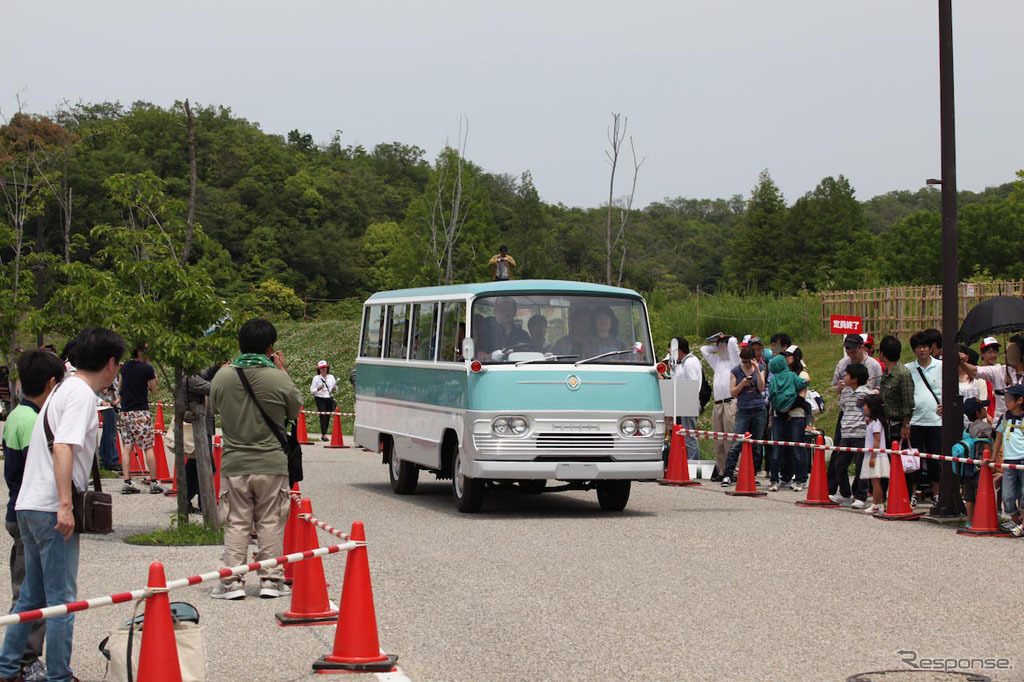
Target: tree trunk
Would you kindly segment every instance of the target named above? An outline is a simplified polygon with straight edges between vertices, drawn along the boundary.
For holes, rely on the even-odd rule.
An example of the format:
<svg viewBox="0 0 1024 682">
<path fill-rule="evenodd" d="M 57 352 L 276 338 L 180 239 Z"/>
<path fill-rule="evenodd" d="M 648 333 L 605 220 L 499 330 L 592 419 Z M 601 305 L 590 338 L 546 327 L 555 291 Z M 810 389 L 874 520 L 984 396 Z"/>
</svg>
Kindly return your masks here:
<svg viewBox="0 0 1024 682">
<path fill-rule="evenodd" d="M 183 372 L 180 368 L 176 368 L 174 393 L 175 399 L 173 422 L 174 434 L 174 453 L 176 485 L 178 490 L 177 501 L 177 514 L 180 525 L 188 521 L 188 499 L 183 436 L 184 432 L 183 416 L 187 405 L 187 397 L 186 384 L 183 380 Z"/>
<path fill-rule="evenodd" d="M 43 276 L 44 265 L 41 261 L 36 267 L 36 306 L 37 310 L 42 310 L 44 303 L 44 285 L 45 279 Z M 45 253 L 45 223 L 43 215 L 41 214 L 37 216 L 37 228 L 35 244 L 36 253 Z M 42 331 L 37 332 L 36 347 L 42 347 L 44 340 Z"/>
<path fill-rule="evenodd" d="M 199 484 L 199 494 L 205 526 L 214 530 L 220 529 L 220 525 L 218 509 L 218 502 L 216 498 L 213 478 L 215 474 L 213 469 L 212 456 L 209 447 L 206 419 L 206 405 L 197 403 L 195 410 L 195 419 L 192 425 L 195 445 L 194 452 L 196 459 Z"/>
</svg>

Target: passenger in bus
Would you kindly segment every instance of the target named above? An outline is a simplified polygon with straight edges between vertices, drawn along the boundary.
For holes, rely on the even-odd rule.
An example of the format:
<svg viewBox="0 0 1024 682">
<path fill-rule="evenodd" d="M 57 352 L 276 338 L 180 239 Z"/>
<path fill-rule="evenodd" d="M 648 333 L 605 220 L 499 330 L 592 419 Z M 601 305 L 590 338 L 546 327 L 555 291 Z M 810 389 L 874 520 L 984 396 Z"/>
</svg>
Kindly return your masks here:
<svg viewBox="0 0 1024 682">
<path fill-rule="evenodd" d="M 555 343 L 551 351 L 557 355 L 574 355 L 582 358 L 585 350 L 586 341 L 594 332 L 593 322 L 589 306 L 575 306 L 570 310 L 568 335 L 564 336 Z"/>
<path fill-rule="evenodd" d="M 538 352 L 550 352 L 551 345 L 547 343 L 546 338 L 548 323 L 546 318 L 540 314 L 535 314 L 529 320 L 527 325 L 530 336 L 533 342 L 534 349 Z"/>
<path fill-rule="evenodd" d="M 606 305 L 596 307 L 593 314 L 594 334 L 585 341 L 584 348 L 584 357 L 591 357 L 605 353 L 626 349 L 628 345 L 619 337 L 619 324 L 618 319 L 610 307 Z"/>
<path fill-rule="evenodd" d="M 499 359 L 493 357 L 493 352 L 507 350 L 520 346 L 531 346 L 532 342 L 529 334 L 516 324 L 515 316 L 518 308 L 515 299 L 511 297 L 502 297 L 497 300 L 495 307 L 495 314 L 491 328 L 487 336 L 485 348 L 492 353 L 491 359 Z"/>
</svg>

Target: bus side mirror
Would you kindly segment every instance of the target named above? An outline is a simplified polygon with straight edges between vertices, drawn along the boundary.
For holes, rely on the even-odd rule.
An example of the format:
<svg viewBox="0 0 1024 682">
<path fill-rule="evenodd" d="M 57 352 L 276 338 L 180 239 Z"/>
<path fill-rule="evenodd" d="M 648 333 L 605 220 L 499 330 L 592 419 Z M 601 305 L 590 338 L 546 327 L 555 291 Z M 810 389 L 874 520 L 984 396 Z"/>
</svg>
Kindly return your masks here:
<svg viewBox="0 0 1024 682">
<path fill-rule="evenodd" d="M 462 340 L 462 358 L 466 361 L 471 361 L 475 359 L 475 343 L 473 337 L 467 337 Z"/>
</svg>

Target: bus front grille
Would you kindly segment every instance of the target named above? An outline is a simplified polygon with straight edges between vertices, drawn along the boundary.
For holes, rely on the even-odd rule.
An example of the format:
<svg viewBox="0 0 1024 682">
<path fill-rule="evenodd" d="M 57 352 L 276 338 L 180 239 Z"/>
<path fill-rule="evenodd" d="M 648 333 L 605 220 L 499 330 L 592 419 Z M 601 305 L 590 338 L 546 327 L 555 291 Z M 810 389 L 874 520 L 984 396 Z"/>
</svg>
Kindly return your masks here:
<svg viewBox="0 0 1024 682">
<path fill-rule="evenodd" d="M 613 434 L 589 434 L 539 433 L 535 444 L 538 449 L 611 449 L 615 447 Z"/>
</svg>

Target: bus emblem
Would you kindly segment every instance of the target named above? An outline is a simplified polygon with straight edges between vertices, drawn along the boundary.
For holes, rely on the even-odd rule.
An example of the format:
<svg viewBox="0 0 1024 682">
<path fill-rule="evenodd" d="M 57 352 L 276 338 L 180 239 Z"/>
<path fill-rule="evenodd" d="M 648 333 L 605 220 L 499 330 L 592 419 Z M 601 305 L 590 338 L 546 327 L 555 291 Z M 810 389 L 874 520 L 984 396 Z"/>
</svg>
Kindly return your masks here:
<svg viewBox="0 0 1024 682">
<path fill-rule="evenodd" d="M 575 391 L 579 389 L 582 384 L 581 379 L 577 375 L 573 374 L 566 377 L 566 385 L 569 390 Z"/>
</svg>

